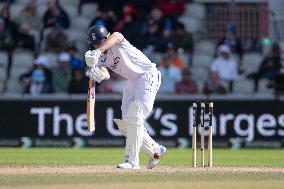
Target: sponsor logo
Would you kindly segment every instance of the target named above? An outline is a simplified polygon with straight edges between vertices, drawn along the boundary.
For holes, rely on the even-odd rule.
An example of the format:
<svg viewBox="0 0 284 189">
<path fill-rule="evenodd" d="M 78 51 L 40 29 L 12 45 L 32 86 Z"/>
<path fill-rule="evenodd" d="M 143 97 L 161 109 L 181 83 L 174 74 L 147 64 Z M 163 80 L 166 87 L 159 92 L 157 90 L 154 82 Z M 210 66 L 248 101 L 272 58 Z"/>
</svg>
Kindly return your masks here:
<svg viewBox="0 0 284 189">
<path fill-rule="evenodd" d="M 106 57 L 103 58 L 105 59 L 101 58 L 101 62 L 104 62 L 102 63 L 106 62 Z"/>
<path fill-rule="evenodd" d="M 110 66 L 110 69 L 113 70 L 117 68 L 117 65 L 120 61 L 120 57 L 116 57 L 112 60 L 114 60 L 113 65 Z"/>
<path fill-rule="evenodd" d="M 91 98 L 94 99 L 95 99 L 95 81 L 92 81 L 92 86 L 90 92 L 91 90 Z"/>
</svg>

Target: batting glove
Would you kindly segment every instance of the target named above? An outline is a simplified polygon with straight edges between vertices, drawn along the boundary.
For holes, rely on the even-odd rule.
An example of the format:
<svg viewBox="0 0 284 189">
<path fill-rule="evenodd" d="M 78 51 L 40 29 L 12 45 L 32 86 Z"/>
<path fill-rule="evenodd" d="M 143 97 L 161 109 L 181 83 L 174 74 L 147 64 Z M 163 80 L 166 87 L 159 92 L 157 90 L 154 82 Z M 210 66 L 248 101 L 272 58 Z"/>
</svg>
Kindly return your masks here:
<svg viewBox="0 0 284 189">
<path fill-rule="evenodd" d="M 99 83 L 103 80 L 105 79 L 104 73 L 99 69 L 101 68 L 95 67 L 91 67 L 93 68 L 89 68 L 86 72 L 86 77 L 87 75 L 90 79 L 94 80 Z"/>
<path fill-rule="evenodd" d="M 86 64 L 90 67 L 91 67 L 95 66 L 98 62 L 98 60 L 102 53 L 100 50 L 96 49 L 97 50 L 88 50 L 85 54 L 85 58 Z"/>
</svg>

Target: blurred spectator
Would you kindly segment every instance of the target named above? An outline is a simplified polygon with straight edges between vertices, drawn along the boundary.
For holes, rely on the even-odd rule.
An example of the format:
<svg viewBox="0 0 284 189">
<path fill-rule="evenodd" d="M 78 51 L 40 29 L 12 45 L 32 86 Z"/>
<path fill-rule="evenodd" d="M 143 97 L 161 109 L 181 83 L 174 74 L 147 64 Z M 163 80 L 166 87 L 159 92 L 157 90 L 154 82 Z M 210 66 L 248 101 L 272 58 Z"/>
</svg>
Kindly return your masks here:
<svg viewBox="0 0 284 189">
<path fill-rule="evenodd" d="M 37 96 L 45 92 L 45 76 L 43 70 L 39 69 L 37 69 L 32 72 L 31 80 L 31 84 L 30 84 L 28 93 L 32 95 L 33 96 Z"/>
<path fill-rule="evenodd" d="M 32 94 L 33 95 L 37 95 L 45 93 L 51 93 L 52 91 L 52 87 L 51 83 L 52 77 L 51 71 L 48 68 L 48 59 L 44 56 L 40 56 L 34 61 L 34 65 L 33 68 L 26 73 L 25 73 L 20 76 L 20 81 L 23 83 L 24 87 L 24 93 Z"/>
<path fill-rule="evenodd" d="M 104 12 L 113 11 L 116 16 L 121 17 L 121 11 L 123 6 L 130 1 L 124 0 L 92 0 L 80 0 L 79 9 L 81 12 L 81 6 L 85 3 L 97 3 L 98 5 L 98 10 Z"/>
<path fill-rule="evenodd" d="M 179 68 L 172 64 L 172 57 L 171 57 L 168 55 L 167 55 L 163 57 L 164 65 L 163 67 L 159 67 L 159 69 L 161 73 L 161 85 L 159 91 L 161 93 L 174 93 L 175 91 L 175 87 L 176 83 L 181 81 L 182 77 Z"/>
<path fill-rule="evenodd" d="M 28 50 L 35 51 L 35 40 L 34 36 L 30 35 L 29 32 L 29 26 L 25 23 L 23 23 L 20 27 L 19 31 L 19 35 L 17 39 L 16 46 L 18 48 L 26 49 Z"/>
<path fill-rule="evenodd" d="M 237 37 L 236 32 L 236 27 L 237 26 L 230 24 L 226 26 L 226 33 L 224 37 L 219 41 L 218 46 L 222 45 L 226 45 L 230 48 L 231 52 L 238 55 L 241 61 L 243 53 L 243 49 L 242 44 L 240 38 Z"/>
<path fill-rule="evenodd" d="M 137 16 L 137 11 L 134 7 L 126 5 L 126 6 L 123 7 L 123 15 L 122 19 L 118 20 L 114 27 L 113 26 L 113 31 L 117 31 L 122 33 L 129 41 L 135 45 L 137 44 L 137 42 L 139 31 L 139 23 L 137 20 L 138 14 Z"/>
<path fill-rule="evenodd" d="M 158 24 L 154 21 L 150 22 L 152 23 L 149 23 L 148 31 L 140 38 L 139 45 L 140 48 L 145 48 L 149 46 L 149 45 L 153 46 L 155 51 L 164 51 L 166 46 L 167 46 L 168 40 L 164 37 L 160 33 Z"/>
<path fill-rule="evenodd" d="M 83 70 L 85 69 L 85 65 L 84 63 L 77 54 L 77 46 L 76 48 L 75 44 L 69 44 L 68 48 L 67 46 L 67 51 L 70 56 L 70 58 L 71 58 L 69 62 L 70 64 L 70 68 L 73 70 L 78 69 Z"/>
<path fill-rule="evenodd" d="M 185 0 L 155 0 L 154 3 L 155 4 L 156 4 L 163 13 L 165 16 L 170 17 L 174 19 L 177 19 L 177 17 L 182 15 L 184 13 L 185 9 Z"/>
<path fill-rule="evenodd" d="M 89 81 L 87 77 L 86 77 L 84 72 L 80 69 L 74 69 L 72 72 L 72 80 L 69 82 L 68 91 L 69 94 L 87 94 L 88 90 L 88 81 Z"/>
<path fill-rule="evenodd" d="M 210 75 L 209 79 L 206 81 L 203 89 L 203 93 L 208 95 L 211 94 L 223 94 L 227 93 L 226 88 L 222 85 L 219 77 L 217 73 L 216 72 L 212 72 Z"/>
<path fill-rule="evenodd" d="M 14 39 L 10 31 L 6 28 L 4 19 L 2 18 L 4 17 L 0 17 L 0 50 L 4 51 L 8 51 L 12 50 L 13 46 L 14 48 L 15 42 L 15 37 Z"/>
<path fill-rule="evenodd" d="M 254 87 L 255 93 L 258 89 L 258 80 L 262 78 L 266 78 L 270 81 L 267 83 L 267 87 L 270 88 L 273 86 L 276 76 L 279 74 L 281 66 L 281 49 L 279 45 L 280 44 L 274 43 L 276 44 L 273 44 L 270 54 L 266 57 L 264 59 L 261 64 L 259 69 L 257 73 L 252 73 L 247 77 L 254 79 Z"/>
<path fill-rule="evenodd" d="M 153 6 L 153 1 L 151 0 L 134 0 L 132 1 L 128 1 L 128 3 L 135 7 L 137 9 L 139 17 L 141 18 L 145 18 L 147 15 L 148 17 L 148 15 L 151 10 Z"/>
<path fill-rule="evenodd" d="M 178 55 L 176 47 L 171 43 L 168 43 L 167 47 L 166 54 L 165 56 L 169 56 L 168 57 L 170 60 L 171 64 L 175 66 L 180 69 L 181 72 L 184 68 L 185 67 L 183 62 L 179 56 Z M 164 59 L 162 59 L 159 66 L 164 67 L 166 63 Z"/>
<path fill-rule="evenodd" d="M 60 5 L 58 0 L 49 0 L 48 4 L 48 8 L 44 14 L 43 20 L 44 24 L 44 28 L 53 27 L 57 27 L 66 29 L 69 28 L 70 24 L 70 22 L 69 18 L 67 14 Z"/>
<path fill-rule="evenodd" d="M 52 70 L 52 82 L 54 90 L 54 92 L 59 93 L 66 93 L 68 90 L 68 86 L 72 76 L 71 75 L 71 70 L 69 66 L 69 62 L 71 58 L 69 54 L 64 52 L 62 54 L 61 52 L 58 58 L 58 66 L 53 69 Z"/>
<path fill-rule="evenodd" d="M 231 52 L 228 46 L 224 45 L 221 45 L 218 49 L 218 54 L 217 58 L 214 59 L 211 65 L 211 72 L 212 72 L 217 74 L 219 79 L 226 81 L 232 81 L 237 79 L 238 77 L 238 71 L 237 64 L 233 58 L 231 58 Z"/>
<path fill-rule="evenodd" d="M 0 18 L 1 16 L 4 20 L 5 24 L 5 30 L 7 30 L 12 35 L 13 39 L 16 39 L 18 35 L 18 26 L 14 21 L 10 20 L 10 18 L 8 6 L 7 4 L 4 4 L 1 9 L 0 12 Z"/>
<path fill-rule="evenodd" d="M 194 94 L 198 93 L 198 87 L 196 83 L 190 76 L 190 72 L 186 70 L 183 70 L 182 73 L 182 80 L 175 85 L 175 93 L 180 94 Z"/>
<path fill-rule="evenodd" d="M 35 30 L 40 31 L 38 30 L 42 29 L 42 21 L 40 15 L 38 14 L 36 1 L 34 0 L 30 0 L 22 10 L 18 16 L 16 20 L 16 22 L 20 24 L 26 23 L 31 27 L 29 28 Z"/>
<path fill-rule="evenodd" d="M 111 77 L 110 79 L 103 82 L 99 85 L 98 90 L 99 93 L 115 93 L 122 94 L 123 90 L 123 86 L 125 86 L 125 84 L 126 80 L 120 76 L 115 73 L 111 71 L 110 72 Z"/>
<path fill-rule="evenodd" d="M 193 39 L 192 34 L 186 31 L 183 23 L 178 22 L 175 26 L 174 30 L 170 36 L 170 40 L 177 48 L 181 48 L 187 53 L 192 54 L 193 52 Z"/>
<path fill-rule="evenodd" d="M 171 31 L 173 26 L 173 22 L 168 18 L 164 18 L 163 14 L 160 9 L 156 8 L 154 8 L 153 10 L 152 8 L 150 15 L 142 22 L 141 31 L 143 35 L 151 30 L 150 27 L 152 27 L 154 23 L 157 24 L 157 30 L 159 35 L 163 35 L 163 37 L 169 37 Z"/>
<path fill-rule="evenodd" d="M 14 0 L 0 0 L 1 4 L 2 2 L 7 3 L 10 5 L 14 3 L 16 1 Z"/>
<path fill-rule="evenodd" d="M 45 41 L 45 51 L 56 52 L 54 53 L 59 53 L 65 50 L 67 46 L 68 42 L 68 40 L 67 36 L 62 29 L 58 28 L 53 28 L 47 35 Z"/>
<path fill-rule="evenodd" d="M 113 11 L 101 11 L 100 10 L 96 11 L 96 13 L 95 17 L 91 22 L 91 23 L 89 27 L 93 26 L 94 25 L 102 25 L 109 29 L 109 31 L 112 33 L 113 32 L 112 27 L 113 29 L 116 19 L 117 19 L 116 16 Z"/>
</svg>

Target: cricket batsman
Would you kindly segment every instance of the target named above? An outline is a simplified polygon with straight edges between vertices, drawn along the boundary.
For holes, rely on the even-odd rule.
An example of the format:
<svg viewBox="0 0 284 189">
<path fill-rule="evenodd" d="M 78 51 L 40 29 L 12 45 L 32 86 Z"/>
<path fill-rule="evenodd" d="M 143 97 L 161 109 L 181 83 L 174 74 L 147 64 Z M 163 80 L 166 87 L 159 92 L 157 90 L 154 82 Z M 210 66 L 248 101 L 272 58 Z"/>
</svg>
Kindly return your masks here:
<svg viewBox="0 0 284 189">
<path fill-rule="evenodd" d="M 99 83 L 103 80 L 108 80 L 111 76 L 106 68 L 110 69 L 128 80 L 127 85 L 124 89 L 123 94 L 121 110 L 122 110 L 122 119 L 114 119 L 114 120 L 122 134 L 126 137 L 126 141 L 124 161 L 117 166 L 117 168 L 126 169 L 139 169 L 139 153 L 141 148 L 150 158 L 146 168 L 150 169 L 154 168 L 158 163 L 161 157 L 166 153 L 166 149 L 164 146 L 160 145 L 151 138 L 144 127 L 144 122 L 145 120 L 152 110 L 156 95 L 161 83 L 161 77 L 160 73 L 157 69 L 155 64 L 150 61 L 143 53 L 128 42 L 121 33 L 115 32 L 111 35 L 104 26 L 94 25 L 88 30 L 88 39 L 89 43 L 92 48 L 85 53 L 85 61 L 89 68 L 86 73 L 87 76 Z"/>
</svg>

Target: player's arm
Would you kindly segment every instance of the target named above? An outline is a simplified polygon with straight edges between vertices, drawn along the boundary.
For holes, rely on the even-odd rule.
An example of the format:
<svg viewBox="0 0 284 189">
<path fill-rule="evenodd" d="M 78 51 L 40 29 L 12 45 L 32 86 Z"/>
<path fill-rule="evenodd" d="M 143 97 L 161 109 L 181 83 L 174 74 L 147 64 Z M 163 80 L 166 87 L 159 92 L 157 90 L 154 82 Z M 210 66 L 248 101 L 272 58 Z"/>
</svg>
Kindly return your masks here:
<svg viewBox="0 0 284 189">
<path fill-rule="evenodd" d="M 120 43 L 124 38 L 122 34 L 118 32 L 114 32 L 111 36 L 106 39 L 106 41 L 97 49 L 99 50 L 103 53 L 104 52 L 114 45 Z"/>
<path fill-rule="evenodd" d="M 101 66 L 99 67 L 100 69 L 103 73 L 105 78 L 103 79 L 106 80 L 110 79 L 110 75 L 108 71 L 104 66 Z"/>
</svg>

